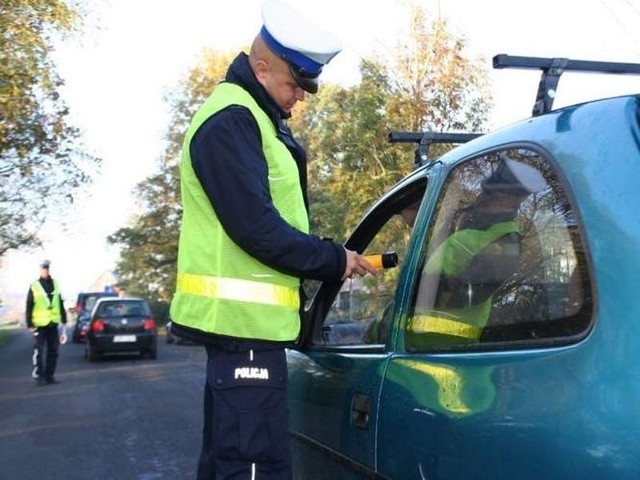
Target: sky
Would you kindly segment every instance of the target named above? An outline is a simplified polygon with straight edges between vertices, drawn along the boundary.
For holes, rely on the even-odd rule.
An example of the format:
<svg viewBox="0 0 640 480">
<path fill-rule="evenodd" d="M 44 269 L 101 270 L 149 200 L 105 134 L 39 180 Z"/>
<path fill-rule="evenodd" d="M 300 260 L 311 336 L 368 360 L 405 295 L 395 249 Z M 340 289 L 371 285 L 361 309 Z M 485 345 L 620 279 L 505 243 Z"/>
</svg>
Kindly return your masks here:
<svg viewBox="0 0 640 480">
<path fill-rule="evenodd" d="M 84 143 L 91 153 L 103 159 L 102 168 L 94 183 L 82 192 L 77 203 L 60 217 L 54 217 L 41 231 L 44 247 L 26 251 L 11 251 L 0 262 L 0 297 L 7 308 L 17 301 L 21 308 L 29 285 L 38 275 L 38 262 L 45 257 L 51 260 L 51 275 L 61 281 L 64 298 L 70 306 L 78 292 L 89 289 L 101 275 L 113 270 L 119 254 L 104 238 L 129 222 L 137 210 L 132 188 L 155 171 L 163 147 L 162 138 L 170 117 L 163 96 L 174 88 L 205 47 L 234 52 L 249 44 L 260 28 L 262 0 L 236 0 L 229 2 L 210 0 L 94 0 L 89 3 L 92 13 L 83 37 L 66 39 L 57 45 L 54 57 L 65 86 L 62 93 L 72 112 L 71 121 L 82 130 Z M 491 70 L 491 57 L 501 54 L 628 62 L 640 62 L 640 0 L 414 0 L 431 14 L 446 17 L 451 31 L 467 39 L 469 55 L 485 58 L 495 105 L 489 117 L 491 129 L 530 117 L 540 75 L 534 70 Z M 350 85 L 358 82 L 358 60 L 374 55 L 387 60 L 407 24 L 410 0 L 285 0 L 295 8 L 341 38 L 343 50 L 324 70 L 321 81 Z M 640 77 L 572 74 L 561 77 L 555 108 L 599 97 L 640 92 Z"/>
</svg>

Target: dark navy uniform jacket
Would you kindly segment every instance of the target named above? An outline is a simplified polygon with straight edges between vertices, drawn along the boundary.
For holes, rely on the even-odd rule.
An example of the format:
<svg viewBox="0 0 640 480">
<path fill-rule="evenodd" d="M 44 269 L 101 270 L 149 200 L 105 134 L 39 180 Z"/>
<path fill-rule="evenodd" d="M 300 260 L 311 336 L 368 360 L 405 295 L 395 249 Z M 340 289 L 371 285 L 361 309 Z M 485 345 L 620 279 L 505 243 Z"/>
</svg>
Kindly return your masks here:
<svg viewBox="0 0 640 480">
<path fill-rule="evenodd" d="M 210 117 L 198 130 L 191 141 L 190 150 L 193 168 L 219 219 L 231 239 L 252 256 L 275 269 L 296 277 L 328 281 L 338 281 L 346 269 L 346 255 L 342 246 L 296 230 L 283 220 L 272 203 L 269 192 L 267 163 L 263 153 L 259 128 L 255 119 L 248 109 L 242 106 L 232 105 Z M 281 110 L 255 78 L 246 54 L 240 53 L 229 67 L 225 81 L 239 85 L 249 92 L 271 119 L 276 127 L 279 139 L 287 146 L 298 166 L 305 204 L 308 208 L 306 169 L 306 153 L 293 137 L 291 131 L 284 122 L 290 115 Z M 226 340 L 176 324 L 176 334 L 208 343 L 212 342 L 217 344 Z M 239 343 L 230 339 L 235 346 Z"/>
</svg>

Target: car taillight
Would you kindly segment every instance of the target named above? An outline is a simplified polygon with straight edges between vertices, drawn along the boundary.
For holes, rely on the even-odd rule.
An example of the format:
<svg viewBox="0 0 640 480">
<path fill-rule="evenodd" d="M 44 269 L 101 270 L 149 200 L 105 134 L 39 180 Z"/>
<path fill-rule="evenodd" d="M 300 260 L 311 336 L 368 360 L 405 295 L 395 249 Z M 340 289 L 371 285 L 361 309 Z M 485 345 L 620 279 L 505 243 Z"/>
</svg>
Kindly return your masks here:
<svg viewBox="0 0 640 480">
<path fill-rule="evenodd" d="M 96 319 L 98 320 L 94 320 L 91 324 L 91 330 L 95 332 L 100 332 L 104 330 L 104 321 L 101 319 Z"/>
<path fill-rule="evenodd" d="M 154 330 L 156 327 L 155 321 L 151 318 L 145 318 L 143 323 L 144 325 L 144 329 L 147 330 Z"/>
</svg>

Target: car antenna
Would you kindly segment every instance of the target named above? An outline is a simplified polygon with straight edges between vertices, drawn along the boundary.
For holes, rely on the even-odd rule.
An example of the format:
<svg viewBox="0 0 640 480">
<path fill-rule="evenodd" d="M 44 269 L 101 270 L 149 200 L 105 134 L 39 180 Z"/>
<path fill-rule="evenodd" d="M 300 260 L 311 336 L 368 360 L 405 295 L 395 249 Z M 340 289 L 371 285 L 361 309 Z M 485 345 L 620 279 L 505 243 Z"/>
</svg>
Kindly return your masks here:
<svg viewBox="0 0 640 480">
<path fill-rule="evenodd" d="M 505 54 L 498 54 L 493 57 L 493 68 L 500 69 L 505 68 L 538 69 L 542 71 L 537 93 L 532 112 L 534 117 L 551 111 L 555 97 L 560 76 L 566 71 L 591 72 L 615 74 L 640 74 L 640 64 L 581 60 L 574 60 L 566 58 L 552 58 L 517 56 L 513 56 Z"/>
<path fill-rule="evenodd" d="M 429 163 L 429 148 L 432 143 L 465 143 L 484 134 L 481 133 L 460 133 L 438 132 L 427 131 L 425 132 L 410 132 L 397 131 L 388 133 L 388 141 L 391 143 L 417 143 L 414 162 L 414 170 Z"/>
</svg>

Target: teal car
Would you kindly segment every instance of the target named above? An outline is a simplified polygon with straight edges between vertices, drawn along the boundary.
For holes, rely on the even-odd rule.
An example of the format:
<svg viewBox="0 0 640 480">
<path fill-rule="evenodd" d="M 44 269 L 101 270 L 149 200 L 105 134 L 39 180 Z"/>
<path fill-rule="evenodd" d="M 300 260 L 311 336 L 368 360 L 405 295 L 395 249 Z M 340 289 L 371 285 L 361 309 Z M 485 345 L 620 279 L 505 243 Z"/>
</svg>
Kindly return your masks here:
<svg viewBox="0 0 640 480">
<path fill-rule="evenodd" d="M 418 139 L 417 168 L 375 203 L 352 233 L 345 246 L 366 253 L 397 252 L 399 266 L 381 271 L 380 275 L 320 285 L 306 309 L 304 334 L 297 348 L 288 350 L 290 423 L 295 479 L 312 479 L 639 479 L 640 471 L 640 241 L 640 94 L 603 99 L 554 110 L 552 97 L 561 73 L 572 69 L 619 73 L 640 73 L 640 65 L 504 56 L 494 57 L 494 66 L 538 69 L 543 72 L 532 118 L 486 134 L 471 136 L 440 158 L 429 159 L 425 145 L 438 135 L 396 135 L 395 139 Z"/>
</svg>

